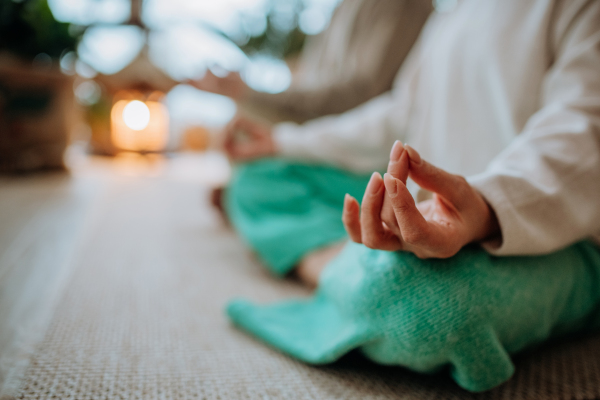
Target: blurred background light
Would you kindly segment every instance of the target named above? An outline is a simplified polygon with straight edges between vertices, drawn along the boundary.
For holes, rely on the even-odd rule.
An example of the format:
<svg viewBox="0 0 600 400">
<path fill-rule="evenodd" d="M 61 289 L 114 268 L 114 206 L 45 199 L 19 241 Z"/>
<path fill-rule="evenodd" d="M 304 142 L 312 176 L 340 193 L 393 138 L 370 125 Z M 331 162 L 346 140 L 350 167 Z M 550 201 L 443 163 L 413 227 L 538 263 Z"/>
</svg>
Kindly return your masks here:
<svg viewBox="0 0 600 400">
<path fill-rule="evenodd" d="M 113 74 L 119 71 L 129 64 L 138 54 L 142 48 L 145 42 L 145 35 L 142 29 L 136 26 L 126 25 L 120 25 L 116 26 L 93 26 L 87 29 L 78 47 L 78 54 L 81 60 L 99 72 L 106 74 Z"/>
<path fill-rule="evenodd" d="M 186 0 L 147 0 L 144 5 L 143 21 L 151 28 L 158 28 L 184 22 L 206 23 L 228 34 L 233 33 L 240 29 L 241 21 L 241 14 L 248 13 L 260 15 L 266 15 L 268 0 L 196 0 L 192 1 Z"/>
<path fill-rule="evenodd" d="M 75 63 L 75 72 L 80 76 L 84 78 L 90 79 L 94 78 L 97 74 L 97 71 L 84 62 L 78 59 Z"/>
<path fill-rule="evenodd" d="M 68 22 L 79 25 L 87 25 L 101 23 L 109 23 L 114 24 L 126 22 L 130 17 L 131 6 L 129 0 L 48 0 L 49 5 L 55 18 L 60 21 L 64 22 Z"/>
<path fill-rule="evenodd" d="M 79 103 L 85 106 L 90 106 L 96 104 L 100 100 L 101 94 L 101 89 L 95 81 L 91 80 L 86 80 L 82 82 L 76 81 L 74 91 L 76 99 Z"/>
<path fill-rule="evenodd" d="M 77 60 L 77 56 L 75 52 L 73 51 L 69 51 L 60 58 L 60 65 L 61 71 L 67 75 L 73 75 L 75 72 L 75 64 Z"/>
<path fill-rule="evenodd" d="M 235 102 L 226 97 L 198 90 L 188 85 L 178 85 L 169 92 L 166 97 L 165 103 L 170 111 L 173 125 L 172 129 L 176 131 L 180 131 L 189 125 L 194 125 L 205 126 L 211 128 L 215 128 L 223 126 L 231 120 L 235 114 L 236 110 Z"/>
<path fill-rule="evenodd" d="M 38 68 L 45 69 L 50 69 L 52 66 L 52 59 L 48 54 L 44 53 L 38 53 L 34 58 L 32 62 L 32 65 Z"/>
<path fill-rule="evenodd" d="M 245 81 L 252 89 L 271 93 L 275 93 L 283 91 L 289 87 L 292 77 L 290 70 L 287 65 L 283 60 L 273 58 L 267 56 L 257 55 L 251 59 L 243 71 L 242 76 Z"/>
<path fill-rule="evenodd" d="M 242 68 L 247 60 L 247 56 L 233 43 L 221 35 L 202 26 L 189 23 L 184 23 L 159 30 L 152 31 L 149 38 L 150 60 L 156 65 L 168 73 L 174 79 L 182 81 L 202 77 L 207 68 L 216 64 L 228 70 L 238 70 Z"/>
<path fill-rule="evenodd" d="M 71 23 L 74 30 L 86 28 L 77 49 L 77 56 L 73 52 L 63 55 L 60 61 L 63 72 L 81 76 L 74 88 L 77 101 L 83 105 L 95 105 L 103 89 L 91 80 L 97 72 L 107 75 L 117 73 L 131 63 L 147 45 L 149 61 L 177 81 L 184 83 L 189 80 L 200 79 L 208 69 L 223 77 L 228 71 L 238 71 L 251 89 L 272 93 L 281 92 L 288 88 L 292 80 L 292 74 L 284 58 L 294 56 L 302 47 L 305 35 L 316 35 L 326 29 L 339 0 L 144 0 L 141 19 L 147 30 L 127 23 L 131 17 L 131 0 L 49 0 L 50 9 L 58 20 Z M 170 115 L 171 144 L 175 144 L 189 127 L 196 126 L 217 129 L 229 122 L 236 112 L 236 103 L 229 98 L 201 91 L 181 83 L 168 93 L 164 100 Z M 130 103 L 132 116 L 124 119 L 136 126 L 134 115 L 141 116 Z M 41 54 L 40 63 L 44 61 Z"/>
<path fill-rule="evenodd" d="M 128 103 L 125 107 L 123 111 L 123 119 L 126 125 L 130 128 L 137 131 L 141 130 L 147 127 L 150 120 L 150 113 L 149 109 L 142 101 L 135 100 Z"/>
<path fill-rule="evenodd" d="M 282 32 L 289 32 L 293 30 L 296 26 L 296 15 L 301 4 L 293 1 L 281 1 L 273 3 L 273 11 L 272 22 L 275 29 Z"/>
<path fill-rule="evenodd" d="M 250 12 L 245 14 L 241 22 L 241 27 L 245 34 L 249 36 L 257 36 L 261 35 L 266 31 L 267 27 L 267 15 L 263 12 Z"/>
<path fill-rule="evenodd" d="M 299 17 L 299 27 L 305 34 L 310 35 L 315 35 L 323 31 L 327 26 L 329 21 L 329 17 L 324 10 L 320 7 L 309 7 L 302 12 Z"/>
</svg>

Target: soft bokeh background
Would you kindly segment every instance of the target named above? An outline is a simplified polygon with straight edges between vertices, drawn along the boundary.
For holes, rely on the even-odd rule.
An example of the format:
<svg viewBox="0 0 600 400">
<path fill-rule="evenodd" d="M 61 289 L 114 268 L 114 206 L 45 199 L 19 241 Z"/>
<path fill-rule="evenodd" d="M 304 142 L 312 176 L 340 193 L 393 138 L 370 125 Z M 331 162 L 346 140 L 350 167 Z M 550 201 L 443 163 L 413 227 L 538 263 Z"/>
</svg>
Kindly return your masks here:
<svg viewBox="0 0 600 400">
<path fill-rule="evenodd" d="M 53 0 L 0 0 L 0 398 L 7 398 L 4 391 L 18 388 L 32 352 L 36 351 L 63 297 L 67 307 L 81 303 L 62 296 L 79 260 L 99 262 L 101 272 L 123 283 L 126 298 L 138 303 L 129 282 L 139 282 L 142 293 L 164 305 L 163 296 L 157 296 L 151 282 L 164 283 L 164 279 L 151 272 L 156 260 L 165 260 L 165 276 L 184 277 L 172 267 L 189 268 L 194 277 L 186 276 L 193 293 L 206 293 L 202 285 L 214 286 L 215 273 L 200 269 L 203 264 L 215 269 L 231 291 L 216 289 L 220 296 L 211 296 L 214 319 L 222 324 L 224 302 L 241 286 L 228 281 L 234 270 L 246 264 L 258 282 L 266 276 L 232 232 L 226 229 L 208 201 L 210 190 L 227 182 L 231 168 L 224 154 L 207 148 L 205 137 L 219 131 L 235 114 L 238 106 L 231 99 L 196 89 L 184 82 L 202 78 L 208 68 L 218 75 L 237 70 L 250 87 L 267 92 L 283 92 L 290 83 L 294 56 L 301 50 L 306 37 L 325 30 L 339 0 Z M 102 146 L 111 140 L 116 122 L 130 125 L 129 131 L 154 124 L 147 114 L 150 106 L 167 109 L 168 141 L 156 151 L 116 151 Z M 70 349 L 90 335 L 69 327 L 76 340 L 64 339 Z M 128 306 L 117 299 L 117 309 L 107 309 L 109 320 L 120 323 L 117 314 Z M 101 225 L 110 227 L 110 245 L 96 238 Z M 205 321 L 204 300 L 191 300 L 200 319 Z M 103 265 L 140 275 L 123 279 Z M 86 294 L 95 293 L 96 277 L 81 286 Z M 146 325 L 128 317 L 128 323 L 147 334 Z M 79 371 L 83 369 L 63 355 L 59 359 Z M 185 141 L 185 132 L 195 132 L 195 145 Z M 301 290 L 285 282 L 282 294 Z M 123 99 L 129 103 L 118 113 L 111 113 Z M 89 245 L 102 250 L 92 255 L 85 252 Z M 271 294 L 267 281 L 257 292 Z M 118 296 L 102 294 L 98 304 Z M 69 397 L 55 391 L 43 396 Z M 140 260 L 141 269 L 134 268 L 131 259 Z M 147 365 L 163 368 L 156 358 Z M 140 232 L 158 238 L 149 242 Z M 233 268 L 224 270 L 221 257 Z M 101 337 L 115 337 L 94 329 Z M 160 312 L 148 314 L 152 322 Z M 84 313 L 95 319 L 99 312 Z M 242 274 L 239 279 L 246 284 L 249 280 Z M 208 337 L 224 336 L 219 332 Z"/>
<path fill-rule="evenodd" d="M 179 81 L 201 78 L 208 68 L 218 74 L 226 70 L 240 71 L 247 84 L 254 89 L 273 93 L 285 90 L 290 85 L 291 75 L 286 59 L 291 60 L 302 47 L 306 35 L 315 35 L 325 29 L 339 0 L 219 0 L 147 0 L 142 4 L 141 22 L 147 29 L 130 24 L 132 7 L 129 0 L 49 0 L 48 4 L 56 20 L 71 24 L 71 31 L 75 33 L 85 27 L 75 54 L 71 52 L 62 55 L 61 64 L 65 73 L 79 76 L 74 89 L 77 101 L 84 106 L 93 106 L 100 98 L 100 87 L 91 80 L 97 73 L 108 74 L 118 73 L 136 58 L 146 43 L 150 61 L 171 77 Z M 236 110 L 235 103 L 228 98 L 198 90 L 188 85 L 180 84 L 168 92 L 164 101 L 170 113 L 170 148 L 176 148 L 184 131 L 191 126 L 203 126 L 209 128 L 220 128 L 232 118 Z M 85 138 L 87 126 L 77 126 L 78 138 Z"/>
<path fill-rule="evenodd" d="M 70 143 L 87 143 L 91 153 L 115 156 L 119 149 L 115 145 L 114 106 L 120 99 L 145 101 L 154 96 L 167 111 L 167 139 L 148 148 L 153 151 L 205 150 L 221 128 L 229 122 L 237 112 L 236 103 L 229 98 L 196 89 L 187 83 L 202 78 L 209 69 L 214 75 L 224 76 L 230 72 L 238 72 L 250 88 L 269 93 L 283 92 L 291 83 L 295 58 L 302 49 L 307 38 L 320 33 L 327 27 L 339 0 L 3 0 L 0 4 L 0 130 L 4 131 L 0 138 L 1 171 L 21 171 L 60 166 L 62 150 Z M 145 120 L 143 106 L 140 114 L 129 113 L 130 118 Z"/>
</svg>

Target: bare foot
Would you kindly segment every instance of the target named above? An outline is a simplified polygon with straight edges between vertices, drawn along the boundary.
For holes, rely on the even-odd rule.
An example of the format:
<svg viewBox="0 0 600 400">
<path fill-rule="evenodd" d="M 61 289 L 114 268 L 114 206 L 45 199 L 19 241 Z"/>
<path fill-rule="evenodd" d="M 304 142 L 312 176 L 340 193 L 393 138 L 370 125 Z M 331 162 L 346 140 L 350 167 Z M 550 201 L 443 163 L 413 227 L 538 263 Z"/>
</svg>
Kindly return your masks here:
<svg viewBox="0 0 600 400">
<path fill-rule="evenodd" d="M 330 260 L 339 254 L 346 242 L 347 241 L 342 241 L 316 250 L 306 255 L 299 263 L 295 270 L 295 274 L 303 283 L 312 288 L 316 288 L 318 284 L 319 278 L 321 273 Z"/>
<path fill-rule="evenodd" d="M 217 187 L 212 190 L 210 196 L 210 201 L 212 206 L 216 208 L 222 218 L 222 219 L 227 226 L 230 226 L 230 222 L 226 213 L 224 209 L 223 202 L 223 197 L 224 187 Z"/>
</svg>

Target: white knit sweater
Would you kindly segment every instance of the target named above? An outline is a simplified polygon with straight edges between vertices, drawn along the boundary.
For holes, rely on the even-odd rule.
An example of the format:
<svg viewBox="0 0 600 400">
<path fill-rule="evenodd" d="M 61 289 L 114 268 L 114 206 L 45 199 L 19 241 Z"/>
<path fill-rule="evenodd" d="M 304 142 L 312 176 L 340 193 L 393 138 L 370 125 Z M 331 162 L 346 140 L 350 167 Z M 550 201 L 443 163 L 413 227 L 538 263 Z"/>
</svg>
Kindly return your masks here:
<svg viewBox="0 0 600 400">
<path fill-rule="evenodd" d="M 393 90 L 341 115 L 320 118 L 301 125 L 281 124 L 275 127 L 275 139 L 282 153 L 291 158 L 329 163 L 360 172 L 385 169 L 393 141 L 399 139 L 412 145 L 428 160 L 449 171 L 467 176 L 472 184 L 482 193 L 497 213 L 502 231 L 502 242 L 484 244 L 490 252 L 500 255 L 548 253 L 587 237 L 600 238 L 600 0 L 459 0 L 454 10 L 432 14 L 415 47 L 399 73 Z"/>
</svg>

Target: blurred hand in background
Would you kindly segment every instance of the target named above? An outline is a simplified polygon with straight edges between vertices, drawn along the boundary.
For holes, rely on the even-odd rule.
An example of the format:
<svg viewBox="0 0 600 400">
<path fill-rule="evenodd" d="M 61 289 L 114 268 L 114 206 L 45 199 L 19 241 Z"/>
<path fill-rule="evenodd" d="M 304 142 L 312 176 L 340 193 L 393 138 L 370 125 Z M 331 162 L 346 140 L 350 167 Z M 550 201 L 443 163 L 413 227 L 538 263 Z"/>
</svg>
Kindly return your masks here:
<svg viewBox="0 0 600 400">
<path fill-rule="evenodd" d="M 237 116 L 225 129 L 222 136 L 224 150 L 232 161 L 242 162 L 275 155 L 277 152 L 275 143 L 272 136 L 272 128 L 266 124 L 260 123 L 243 116 Z"/>
<path fill-rule="evenodd" d="M 248 91 L 248 87 L 238 72 L 228 72 L 226 75 L 222 76 L 215 75 L 209 68 L 202 79 L 192 80 L 187 83 L 201 90 L 229 97 L 235 100 L 240 100 L 245 96 Z"/>
</svg>

